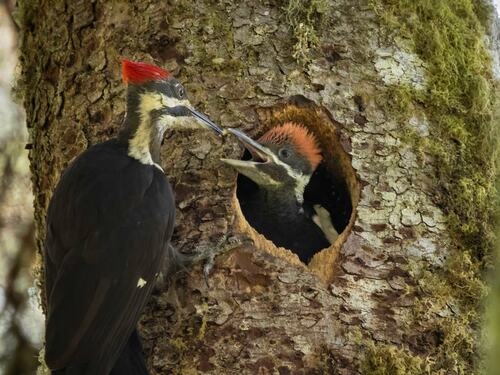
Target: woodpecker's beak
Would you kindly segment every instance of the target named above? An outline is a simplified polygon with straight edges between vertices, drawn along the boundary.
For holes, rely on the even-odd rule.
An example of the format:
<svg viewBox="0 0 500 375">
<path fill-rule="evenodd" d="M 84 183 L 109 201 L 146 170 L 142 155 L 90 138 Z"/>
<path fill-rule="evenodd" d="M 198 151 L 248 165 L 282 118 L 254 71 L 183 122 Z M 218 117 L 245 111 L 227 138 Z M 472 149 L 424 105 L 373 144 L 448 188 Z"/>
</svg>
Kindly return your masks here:
<svg viewBox="0 0 500 375">
<path fill-rule="evenodd" d="M 221 159 L 225 163 L 235 168 L 240 173 L 244 175 L 260 185 L 278 185 L 281 183 L 271 176 L 271 168 L 276 165 L 276 157 L 272 151 L 254 140 L 241 131 L 236 129 L 229 128 L 226 131 L 237 137 L 238 139 L 252 155 L 253 160 Z"/>
<path fill-rule="evenodd" d="M 203 125 L 207 127 L 215 132 L 220 136 L 224 135 L 223 134 L 223 130 L 217 125 L 213 122 L 205 115 L 200 112 L 199 112 L 192 108 L 186 107 L 193 116 Z"/>
<path fill-rule="evenodd" d="M 259 143 L 248 136 L 243 132 L 236 129 L 230 128 L 226 131 L 237 137 L 237 138 L 245 147 L 252 155 L 255 161 L 259 162 L 259 158 L 263 163 L 267 162 L 272 161 L 275 157 L 273 152 L 269 149 Z M 231 159 L 224 159 L 227 160 L 233 160 Z"/>
</svg>

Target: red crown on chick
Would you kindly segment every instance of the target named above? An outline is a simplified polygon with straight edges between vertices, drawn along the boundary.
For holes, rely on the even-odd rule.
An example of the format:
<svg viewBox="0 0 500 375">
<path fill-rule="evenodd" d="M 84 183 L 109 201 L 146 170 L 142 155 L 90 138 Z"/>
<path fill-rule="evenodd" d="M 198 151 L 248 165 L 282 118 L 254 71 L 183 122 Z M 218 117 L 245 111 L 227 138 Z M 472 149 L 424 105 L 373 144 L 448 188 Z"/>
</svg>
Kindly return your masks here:
<svg viewBox="0 0 500 375">
<path fill-rule="evenodd" d="M 296 150 L 310 162 L 313 170 L 315 170 L 322 160 L 321 150 L 315 136 L 309 132 L 309 130 L 303 126 L 292 122 L 289 122 L 273 128 L 260 137 L 259 142 L 266 143 L 272 143 L 278 145 L 289 143 L 294 146 Z"/>
<path fill-rule="evenodd" d="M 124 59 L 122 61 L 122 78 L 125 83 L 136 84 L 142 84 L 150 81 L 161 80 L 166 78 L 170 76 L 170 73 L 166 70 L 156 66 L 140 62 L 135 62 Z"/>
</svg>

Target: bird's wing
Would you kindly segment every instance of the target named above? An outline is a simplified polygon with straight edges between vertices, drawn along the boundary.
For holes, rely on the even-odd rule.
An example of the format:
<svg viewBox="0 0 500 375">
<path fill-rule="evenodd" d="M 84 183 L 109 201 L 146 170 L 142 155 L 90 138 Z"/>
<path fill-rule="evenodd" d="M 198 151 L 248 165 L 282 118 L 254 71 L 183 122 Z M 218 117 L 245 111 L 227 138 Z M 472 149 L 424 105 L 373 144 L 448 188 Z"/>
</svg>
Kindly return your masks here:
<svg viewBox="0 0 500 375">
<path fill-rule="evenodd" d="M 50 368 L 61 368 L 73 364 L 84 363 L 103 356 L 102 361 L 109 361 L 117 355 L 136 325 L 140 315 L 152 291 L 156 275 L 160 267 L 162 253 L 165 249 L 165 237 L 151 230 L 138 232 L 137 228 L 125 226 L 109 234 L 107 238 L 102 244 L 98 244 L 99 240 L 86 242 L 85 249 L 76 249 L 67 254 L 57 274 L 50 298 L 47 321 L 46 348 L 46 360 Z M 86 253 L 87 247 L 97 254 L 90 260 L 80 255 Z"/>
<path fill-rule="evenodd" d="M 86 180 L 85 168 L 77 166 L 71 173 L 80 177 L 65 176 L 53 197 L 48 219 L 48 239 L 46 253 L 48 267 L 46 276 L 48 305 L 46 331 L 46 363 L 53 369 L 89 362 L 101 362 L 105 373 L 109 371 L 117 356 L 136 325 L 142 310 L 151 294 L 156 274 L 160 268 L 163 255 L 173 230 L 175 208 L 172 193 L 164 175 L 135 173 L 129 168 L 121 174 L 108 174 L 105 179 Z M 72 184 L 78 187 L 80 194 L 74 195 Z"/>
</svg>

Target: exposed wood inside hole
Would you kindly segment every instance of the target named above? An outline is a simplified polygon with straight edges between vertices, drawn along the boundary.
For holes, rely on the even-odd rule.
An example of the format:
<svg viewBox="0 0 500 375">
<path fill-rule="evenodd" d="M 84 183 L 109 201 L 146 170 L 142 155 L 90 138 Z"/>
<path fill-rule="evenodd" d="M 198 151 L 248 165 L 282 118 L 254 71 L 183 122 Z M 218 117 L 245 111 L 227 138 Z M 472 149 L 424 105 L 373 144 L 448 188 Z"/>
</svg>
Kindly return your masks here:
<svg viewBox="0 0 500 375">
<path fill-rule="evenodd" d="M 354 170 L 351 165 L 351 160 L 340 139 L 337 126 L 330 119 L 323 109 L 303 100 L 301 105 L 289 104 L 258 110 L 260 121 L 259 125 L 251 135 L 256 139 L 273 127 L 288 122 L 303 124 L 315 135 L 321 146 L 323 157 L 323 162 L 313 175 L 304 195 L 306 200 L 316 200 L 320 194 L 324 207 L 331 213 L 333 223 L 339 233 L 337 240 L 330 246 L 319 250 L 311 259 L 307 267 L 325 281 L 331 281 L 334 275 L 337 256 L 342 245 L 350 234 L 355 218 L 356 207 L 359 200 L 360 187 Z M 243 176 L 238 176 L 238 183 L 233 196 L 233 206 L 236 214 L 235 227 L 236 231 L 249 235 L 255 242 L 257 247 L 272 254 L 286 259 L 293 264 L 305 266 L 293 252 L 282 247 L 278 247 L 271 241 L 252 227 L 245 217 L 240 200 L 244 198 L 249 189 L 256 188 L 250 180 Z M 248 153 L 241 158 L 250 158 Z"/>
</svg>

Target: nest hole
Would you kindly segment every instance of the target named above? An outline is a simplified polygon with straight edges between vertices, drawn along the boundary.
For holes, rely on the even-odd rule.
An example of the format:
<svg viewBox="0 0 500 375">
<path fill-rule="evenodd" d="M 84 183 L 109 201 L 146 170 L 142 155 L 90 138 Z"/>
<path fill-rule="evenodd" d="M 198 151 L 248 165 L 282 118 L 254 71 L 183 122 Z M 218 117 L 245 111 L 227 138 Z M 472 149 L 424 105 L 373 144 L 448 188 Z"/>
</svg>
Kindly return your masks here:
<svg viewBox="0 0 500 375">
<path fill-rule="evenodd" d="M 292 263 L 308 267 L 313 272 L 326 282 L 330 282 L 334 278 L 336 260 L 340 249 L 350 233 L 354 223 L 356 209 L 359 199 L 360 187 L 354 170 L 351 164 L 351 158 L 344 148 L 340 138 L 338 126 L 329 117 L 325 110 L 308 102 L 306 105 L 287 104 L 257 111 L 261 122 L 251 135 L 256 139 L 270 129 L 288 122 L 292 122 L 303 125 L 313 133 L 321 146 L 323 160 L 313 174 L 304 192 L 304 204 L 311 206 L 318 203 L 329 212 L 332 224 L 338 233 L 337 239 L 332 243 L 323 247 L 310 249 L 314 255 L 307 261 L 298 257 L 295 249 L 280 247 L 271 241 L 273 228 L 263 228 L 254 222 L 253 216 L 249 209 L 252 197 L 258 187 L 254 182 L 242 175 L 238 175 L 236 187 L 233 199 L 233 204 L 236 214 L 236 225 L 238 230 L 247 234 L 255 241 L 257 247 L 277 256 L 284 258 Z M 252 158 L 247 151 L 242 156 L 243 160 Z M 311 240 L 311 246 L 316 246 L 319 242 Z M 290 237 L 295 234 L 291 230 Z"/>
</svg>

